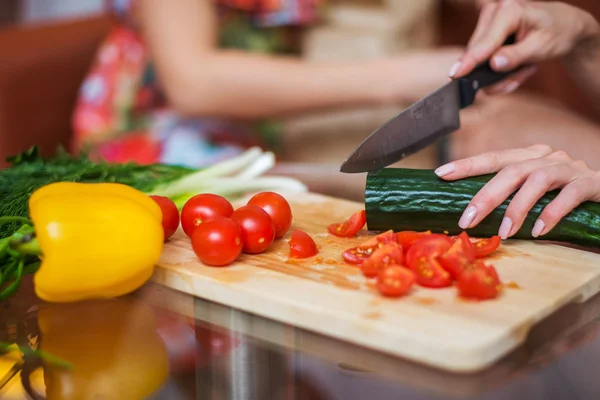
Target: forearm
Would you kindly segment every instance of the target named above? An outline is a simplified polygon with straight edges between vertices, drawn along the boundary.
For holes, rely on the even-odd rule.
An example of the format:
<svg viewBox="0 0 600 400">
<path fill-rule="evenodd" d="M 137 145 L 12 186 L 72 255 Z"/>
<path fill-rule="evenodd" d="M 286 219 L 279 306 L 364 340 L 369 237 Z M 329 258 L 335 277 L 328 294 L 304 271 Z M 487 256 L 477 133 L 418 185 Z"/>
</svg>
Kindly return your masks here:
<svg viewBox="0 0 600 400">
<path fill-rule="evenodd" d="M 256 55 L 245 53 L 218 51 L 210 55 L 199 56 L 197 61 L 191 64 L 199 68 L 184 68 L 178 73 L 167 78 L 165 89 L 173 107 L 186 114 L 236 118 L 256 118 L 294 113 L 326 108 L 374 104 L 397 100 L 398 85 L 405 81 L 407 97 L 414 92 L 408 78 L 415 73 L 408 57 L 405 63 L 389 60 L 349 63 L 320 63 L 285 57 Z M 397 82 L 386 84 L 384 71 L 391 68 L 398 69 Z"/>
</svg>

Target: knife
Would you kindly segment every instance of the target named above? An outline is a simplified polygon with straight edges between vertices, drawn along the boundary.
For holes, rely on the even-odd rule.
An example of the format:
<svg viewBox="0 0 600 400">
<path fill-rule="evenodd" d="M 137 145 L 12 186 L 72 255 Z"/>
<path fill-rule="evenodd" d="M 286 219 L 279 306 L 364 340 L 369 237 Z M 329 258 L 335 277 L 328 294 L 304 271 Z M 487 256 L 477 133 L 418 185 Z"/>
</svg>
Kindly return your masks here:
<svg viewBox="0 0 600 400">
<path fill-rule="evenodd" d="M 506 72 L 497 72 L 492 70 L 488 60 L 475 68 L 469 75 L 452 81 L 414 104 L 387 122 L 363 141 L 341 166 L 340 171 L 346 173 L 353 173 L 366 172 L 382 168 L 394 163 L 432 144 L 440 138 L 455 131 L 460 128 L 460 120 L 459 111 L 473 104 L 477 92 L 481 88 L 492 85 L 515 73 L 518 69 Z M 511 35 L 505 42 L 505 46 L 515 43 L 515 35 Z"/>
</svg>

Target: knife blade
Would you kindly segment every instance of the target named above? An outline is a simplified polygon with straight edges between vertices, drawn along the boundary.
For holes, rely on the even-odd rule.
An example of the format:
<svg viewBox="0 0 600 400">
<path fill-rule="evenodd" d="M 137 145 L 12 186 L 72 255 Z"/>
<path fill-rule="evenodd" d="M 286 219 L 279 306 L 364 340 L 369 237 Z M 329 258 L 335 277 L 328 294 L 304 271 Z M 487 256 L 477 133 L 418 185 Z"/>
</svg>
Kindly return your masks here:
<svg viewBox="0 0 600 400">
<path fill-rule="evenodd" d="M 346 173 L 354 173 L 367 172 L 385 167 L 435 143 L 438 139 L 455 131 L 460 128 L 460 110 L 473 104 L 478 90 L 484 87 L 492 85 L 515 73 L 518 69 L 506 72 L 496 72 L 491 68 L 488 60 L 477 67 L 467 76 L 452 81 L 415 103 L 387 122 L 365 139 L 345 161 L 341 166 L 340 171 Z M 514 44 L 515 38 L 513 34 L 503 45 Z"/>
</svg>

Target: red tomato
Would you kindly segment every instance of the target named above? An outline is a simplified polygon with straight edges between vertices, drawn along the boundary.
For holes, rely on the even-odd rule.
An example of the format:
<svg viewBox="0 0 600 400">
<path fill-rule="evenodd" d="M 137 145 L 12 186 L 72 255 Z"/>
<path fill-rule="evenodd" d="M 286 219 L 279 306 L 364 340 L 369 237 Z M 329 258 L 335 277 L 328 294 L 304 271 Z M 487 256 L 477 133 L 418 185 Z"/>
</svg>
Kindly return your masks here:
<svg viewBox="0 0 600 400">
<path fill-rule="evenodd" d="M 340 237 L 352 237 L 356 235 L 364 226 L 366 222 L 366 214 L 364 210 L 362 210 L 355 213 L 351 216 L 345 222 L 341 223 L 337 223 L 331 224 L 328 228 L 329 232 L 334 235 Z"/>
<path fill-rule="evenodd" d="M 193 250 L 202 263 L 213 266 L 224 266 L 229 264 L 236 260 L 243 248 L 242 237 L 242 231 L 238 224 L 229 218 L 221 217 L 216 217 L 200 224 L 193 232 L 191 240 Z"/>
<path fill-rule="evenodd" d="M 438 260 L 444 269 L 451 275 L 452 279 L 457 279 L 460 275 L 475 259 L 475 255 L 473 247 L 466 233 L 462 232 L 455 240 L 450 249 L 439 257 Z"/>
<path fill-rule="evenodd" d="M 292 213 L 290 205 L 284 197 L 274 192 L 263 192 L 255 195 L 249 200 L 248 205 L 258 206 L 264 210 L 269 215 L 273 222 L 275 229 L 275 238 L 281 238 L 286 234 L 291 226 L 292 220 Z"/>
<path fill-rule="evenodd" d="M 242 232 L 243 248 L 244 253 L 255 254 L 261 253 L 267 250 L 273 242 L 275 237 L 275 230 L 274 225 L 270 217 L 262 208 L 251 205 L 246 205 L 236 210 L 231 217 L 241 228 Z"/>
<path fill-rule="evenodd" d="M 317 246 L 311 236 L 304 232 L 297 229 L 292 232 L 291 238 L 288 243 L 290 247 L 290 257 L 295 258 L 306 258 L 311 257 L 317 254 L 318 252 Z"/>
<path fill-rule="evenodd" d="M 480 239 L 473 241 L 473 245 L 475 249 L 475 254 L 477 258 L 483 258 L 493 253 L 500 245 L 501 240 L 500 236 L 494 236 L 488 239 Z"/>
<path fill-rule="evenodd" d="M 452 281 L 449 273 L 444 270 L 436 258 L 448 251 L 451 247 L 453 243 L 449 237 L 439 234 L 432 234 L 419 240 L 412 245 L 409 250 L 406 257 L 408 266 L 416 275 L 416 282 L 423 286 L 436 288 L 450 286 Z"/>
<path fill-rule="evenodd" d="M 432 234 L 431 231 L 420 232 L 414 231 L 403 231 L 396 233 L 397 242 L 402 245 L 404 251 L 407 252 L 410 246 L 420 239 L 424 237 Z"/>
<path fill-rule="evenodd" d="M 383 295 L 389 297 L 398 297 L 403 295 L 409 291 L 415 281 L 415 275 L 412 271 L 400 266 L 395 265 L 391 265 L 380 270 L 377 283 L 376 285 L 379 292 Z"/>
<path fill-rule="evenodd" d="M 162 213 L 162 222 L 164 233 L 164 241 L 168 240 L 177 230 L 180 222 L 180 218 L 179 211 L 173 201 L 168 198 L 163 196 L 151 195 L 150 197 L 160 206 Z"/>
<path fill-rule="evenodd" d="M 468 259 L 471 263 L 472 262 L 476 259 L 475 248 L 471 240 L 471 239 L 465 231 L 464 231 L 455 238 L 456 241 L 461 241 L 462 245 L 462 249 L 465 255 Z"/>
<path fill-rule="evenodd" d="M 402 265 L 404 261 L 404 257 L 402 247 L 396 243 L 388 243 L 376 249 L 370 257 L 365 260 L 361 266 L 361 270 L 366 277 L 376 277 L 381 269 L 390 265 Z"/>
<path fill-rule="evenodd" d="M 396 237 L 391 229 L 390 230 L 369 239 L 358 246 L 347 250 L 341 255 L 348 264 L 361 265 L 365 259 L 371 256 L 376 249 L 382 246 L 386 243 L 396 243 Z"/>
<path fill-rule="evenodd" d="M 194 230 L 202 223 L 216 217 L 225 217 L 230 218 L 234 210 L 230 202 L 226 199 L 218 195 L 205 193 L 194 196 L 188 200 L 182 209 L 181 214 L 181 222 L 183 230 L 188 237 L 192 236 Z"/>
<path fill-rule="evenodd" d="M 460 276 L 457 282 L 457 286 L 460 296 L 467 298 L 472 298 L 482 300 L 494 298 L 498 296 L 500 282 L 495 269 L 482 263 L 484 266 L 475 267 L 464 271 Z"/>
</svg>

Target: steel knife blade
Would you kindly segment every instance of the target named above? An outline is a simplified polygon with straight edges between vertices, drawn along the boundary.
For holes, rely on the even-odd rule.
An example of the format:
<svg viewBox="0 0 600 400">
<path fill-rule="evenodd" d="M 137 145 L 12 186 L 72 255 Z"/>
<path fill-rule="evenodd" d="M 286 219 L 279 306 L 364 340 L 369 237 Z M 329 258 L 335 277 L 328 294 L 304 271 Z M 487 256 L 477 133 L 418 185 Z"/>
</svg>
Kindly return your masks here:
<svg viewBox="0 0 600 400">
<path fill-rule="evenodd" d="M 480 65 L 465 77 L 451 81 L 431 94 L 420 100 L 390 120 L 366 138 L 341 166 L 340 171 L 347 173 L 355 173 L 366 172 L 386 167 L 432 144 L 442 137 L 455 131 L 460 128 L 460 110 L 473 104 L 477 91 L 482 88 L 498 82 L 517 71 L 497 72 L 491 69 L 488 61 Z M 506 41 L 504 45 L 514 43 L 514 34 Z"/>
</svg>

